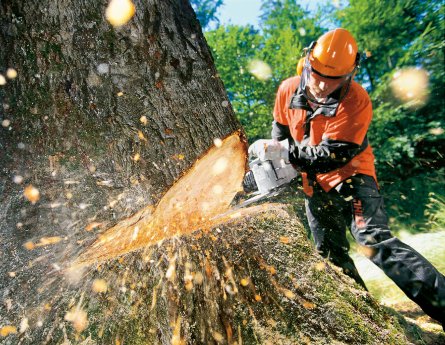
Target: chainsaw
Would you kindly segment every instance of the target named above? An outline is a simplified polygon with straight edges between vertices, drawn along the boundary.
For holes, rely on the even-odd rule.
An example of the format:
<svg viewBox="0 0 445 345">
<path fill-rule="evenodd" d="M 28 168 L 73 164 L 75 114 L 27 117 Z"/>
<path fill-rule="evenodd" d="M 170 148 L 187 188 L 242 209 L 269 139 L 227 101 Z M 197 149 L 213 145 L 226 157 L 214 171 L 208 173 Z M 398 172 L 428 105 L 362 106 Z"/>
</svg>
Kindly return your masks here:
<svg viewBox="0 0 445 345">
<path fill-rule="evenodd" d="M 250 195 L 250 198 L 239 204 L 237 208 L 246 206 L 259 201 L 276 196 L 297 177 L 298 173 L 296 169 L 290 164 L 287 158 L 288 152 L 288 141 L 286 140 L 279 142 L 268 140 L 260 140 L 249 146 L 249 166 L 250 170 L 246 173 L 243 182 L 243 190 Z M 271 149 L 273 142 L 275 146 L 280 149 Z M 261 153 L 257 153 L 260 149 Z"/>
</svg>

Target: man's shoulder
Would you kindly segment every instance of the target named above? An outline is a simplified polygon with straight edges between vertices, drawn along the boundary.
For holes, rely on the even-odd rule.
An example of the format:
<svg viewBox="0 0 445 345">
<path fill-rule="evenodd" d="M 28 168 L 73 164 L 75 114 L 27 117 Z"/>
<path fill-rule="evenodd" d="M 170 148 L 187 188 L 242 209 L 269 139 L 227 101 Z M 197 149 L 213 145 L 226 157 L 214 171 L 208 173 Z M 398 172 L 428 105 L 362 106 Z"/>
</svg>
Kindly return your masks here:
<svg viewBox="0 0 445 345">
<path fill-rule="evenodd" d="M 286 90 L 290 90 L 293 92 L 295 91 L 298 86 L 300 81 L 300 77 L 298 76 L 292 76 L 282 81 L 279 87 L 279 89 L 283 91 Z"/>
<path fill-rule="evenodd" d="M 340 104 L 339 111 L 343 111 L 347 113 L 353 114 L 357 113 L 357 110 L 361 109 L 361 111 L 365 109 L 372 109 L 372 103 L 369 95 L 365 89 L 358 83 L 352 80 L 348 93 L 344 99 Z"/>
<path fill-rule="evenodd" d="M 368 92 L 364 89 L 362 85 L 357 82 L 353 80 L 351 83 L 350 90 L 346 98 L 346 100 L 351 100 L 355 99 L 355 100 L 359 99 L 365 101 L 370 100 L 370 98 Z"/>
</svg>

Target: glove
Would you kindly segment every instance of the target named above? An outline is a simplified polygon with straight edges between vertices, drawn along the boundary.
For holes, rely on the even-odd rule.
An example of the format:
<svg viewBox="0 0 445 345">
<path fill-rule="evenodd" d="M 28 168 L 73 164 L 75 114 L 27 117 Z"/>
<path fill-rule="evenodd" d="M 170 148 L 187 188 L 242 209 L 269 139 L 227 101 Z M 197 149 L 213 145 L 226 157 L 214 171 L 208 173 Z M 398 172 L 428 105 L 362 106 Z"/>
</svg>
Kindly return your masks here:
<svg viewBox="0 0 445 345">
<path fill-rule="evenodd" d="M 298 166 L 299 168 L 302 164 L 302 162 L 300 158 L 299 157 L 299 150 L 298 146 L 294 143 L 293 142 L 290 146 L 289 144 L 289 162 L 296 167 Z"/>
<path fill-rule="evenodd" d="M 274 139 L 260 139 L 253 143 L 248 149 L 249 157 L 258 157 L 261 161 L 274 160 L 284 159 L 286 163 L 289 162 L 289 154 L 288 141 L 284 140 L 280 142 Z"/>
</svg>

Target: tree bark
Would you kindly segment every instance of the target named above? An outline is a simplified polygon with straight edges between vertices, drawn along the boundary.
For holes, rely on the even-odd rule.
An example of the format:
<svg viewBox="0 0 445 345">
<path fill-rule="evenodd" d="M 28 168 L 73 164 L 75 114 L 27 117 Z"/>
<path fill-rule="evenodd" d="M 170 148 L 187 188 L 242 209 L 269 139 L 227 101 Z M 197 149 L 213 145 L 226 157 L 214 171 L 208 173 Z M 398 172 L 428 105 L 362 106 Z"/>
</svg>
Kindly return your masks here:
<svg viewBox="0 0 445 345">
<path fill-rule="evenodd" d="M 10 130 L 2 129 L 2 157 L 3 173 L 22 173 L 30 182 L 39 169 L 32 169 L 37 165 L 44 165 L 48 177 L 54 180 L 50 173 L 55 171 L 57 179 L 84 177 L 111 179 L 116 188 L 128 187 L 137 182 L 143 191 L 144 202 L 155 203 L 166 189 L 185 170 L 212 144 L 214 138 L 224 137 L 240 128 L 234 116 L 197 21 L 187 1 L 143 1 L 136 3 L 137 11 L 133 20 L 121 29 L 113 29 L 103 18 L 106 2 L 77 1 L 73 2 L 2 1 L 2 13 L 1 54 L 2 70 L 13 66 L 18 72 L 18 77 L 2 88 L 2 118 L 11 120 Z M 2 190 L 11 179 L 8 174 L 2 184 Z M 140 160 L 136 162 L 131 158 L 140 153 Z M 25 144 L 24 150 L 17 147 L 18 143 Z M 146 124 L 139 119 L 144 116 L 148 119 Z"/>
<path fill-rule="evenodd" d="M 1 128 L 0 144 L 2 233 L 7 243 L 13 241 L 15 245 L 4 245 L 3 257 L 14 257 L 16 241 L 53 235 L 84 238 L 84 226 L 96 219 L 108 219 L 107 225 L 136 212 L 143 206 L 157 203 L 162 195 L 185 170 L 212 145 L 214 138 L 222 138 L 240 128 L 212 62 L 212 58 L 192 9 L 187 1 L 136 1 L 136 15 L 129 24 L 116 30 L 104 20 L 106 1 L 59 1 L 55 2 L 27 1 L 2 1 L 1 6 L 0 65 L 3 72 L 12 67 L 18 71 L 18 77 L 0 88 L 1 119 L 9 121 L 9 125 Z M 23 188 L 30 183 L 40 191 L 40 201 L 34 206 L 23 198 Z M 23 264 L 23 260 L 12 261 L 10 269 L 17 270 Z M 14 184 L 14 176 L 23 176 L 23 184 Z"/>
<path fill-rule="evenodd" d="M 63 261 L 76 255 L 83 246 L 96 238 L 98 232 L 149 205 L 155 205 L 170 186 L 212 145 L 215 138 L 223 138 L 240 129 L 214 65 L 199 24 L 187 0 L 136 1 L 136 14 L 128 24 L 120 28 L 113 28 L 104 18 L 107 1 L 11 1 L 0 3 L 0 73 L 6 76 L 7 68 L 14 68 L 19 75 L 0 87 L 0 184 L 0 220 L 2 272 L 0 287 L 9 299 L 18 288 L 28 295 L 37 295 L 45 274 Z M 24 190 L 30 184 L 40 192 L 40 198 L 34 205 L 23 197 Z M 57 237 L 62 242 L 48 250 L 39 239 L 51 240 Z M 43 244 L 31 251 L 22 246 L 27 243 Z M 88 233 L 85 228 L 96 221 L 102 224 Z M 15 278 L 8 277 L 8 272 L 14 272 Z M 27 265 L 33 265 L 32 274 Z M 14 300 L 16 310 L 19 302 Z"/>
<path fill-rule="evenodd" d="M 3 303 L 0 307 L 2 333 L 12 332 L 5 339 L 6 344 L 62 343 L 101 344 L 246 344 L 274 342 L 282 344 L 343 342 L 361 344 L 379 341 L 386 344 L 403 342 L 403 335 L 389 323 L 393 320 L 363 291 L 354 288 L 349 280 L 335 270 L 314 253 L 299 222 L 281 207 L 273 206 L 246 211 L 249 215 L 205 231 L 169 238 L 124 256 L 77 271 L 64 267 L 93 243 L 101 233 L 140 211 L 156 205 L 170 188 L 213 144 L 215 138 L 224 138 L 233 133 L 243 136 L 213 63 L 211 55 L 192 9 L 186 0 L 135 0 L 136 15 L 128 24 L 116 30 L 104 20 L 106 1 L 34 1 L 7 0 L 0 3 L 0 73 L 4 74 L 9 67 L 17 70 L 18 76 L 0 87 L 0 227 L 1 245 L 0 290 Z M 30 184 L 39 191 L 39 195 L 24 192 Z"/>
</svg>

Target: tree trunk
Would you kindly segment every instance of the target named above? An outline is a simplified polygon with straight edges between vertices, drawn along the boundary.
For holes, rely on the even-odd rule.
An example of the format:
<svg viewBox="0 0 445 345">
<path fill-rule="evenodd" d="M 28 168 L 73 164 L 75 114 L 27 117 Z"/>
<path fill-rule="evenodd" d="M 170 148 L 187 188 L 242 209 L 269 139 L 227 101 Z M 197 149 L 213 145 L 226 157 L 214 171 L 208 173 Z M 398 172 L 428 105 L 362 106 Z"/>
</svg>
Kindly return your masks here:
<svg viewBox="0 0 445 345">
<path fill-rule="evenodd" d="M 2 300 L 0 326 L 7 344 L 61 343 L 104 344 L 210 344 L 214 343 L 245 344 L 274 342 L 280 344 L 345 342 L 361 344 L 375 342 L 400 343 L 402 337 L 390 323 L 392 319 L 364 292 L 353 288 L 349 280 L 325 263 L 313 252 L 300 224 L 283 207 L 271 206 L 249 210 L 240 219 L 236 213 L 211 224 L 212 230 L 173 234 L 128 254 L 124 251 L 82 269 L 68 270 L 68 264 L 97 245 L 99 237 L 135 219 L 138 223 L 158 205 L 153 214 L 162 219 L 161 196 L 213 146 L 214 138 L 225 138 L 234 133 L 243 148 L 242 133 L 233 113 L 195 16 L 186 0 L 136 0 L 136 14 L 128 24 L 118 29 L 109 26 L 104 17 L 106 1 L 35 1 L 7 0 L 1 2 L 0 74 L 13 67 L 19 74 L 0 87 L 0 176 L 1 296 Z M 237 157 L 245 160 L 244 153 L 238 148 Z M 126 235 L 134 228 L 122 227 Z"/>
</svg>

